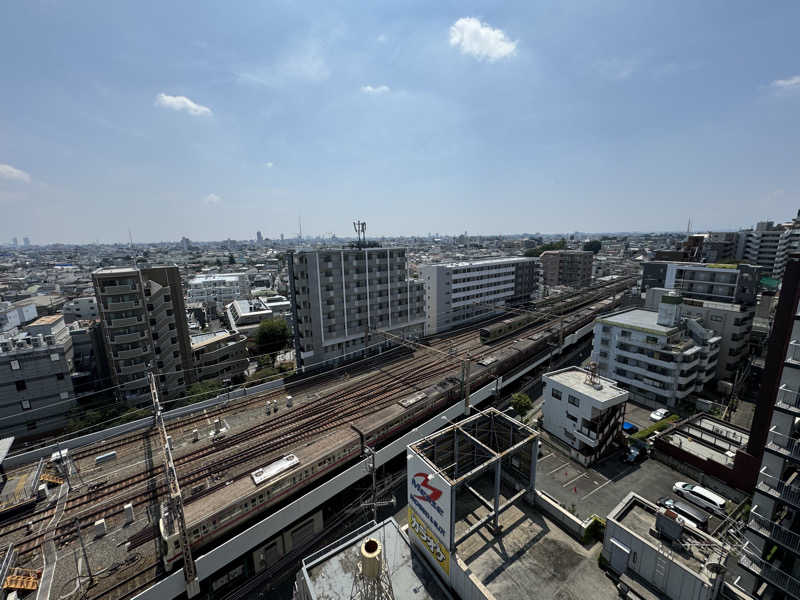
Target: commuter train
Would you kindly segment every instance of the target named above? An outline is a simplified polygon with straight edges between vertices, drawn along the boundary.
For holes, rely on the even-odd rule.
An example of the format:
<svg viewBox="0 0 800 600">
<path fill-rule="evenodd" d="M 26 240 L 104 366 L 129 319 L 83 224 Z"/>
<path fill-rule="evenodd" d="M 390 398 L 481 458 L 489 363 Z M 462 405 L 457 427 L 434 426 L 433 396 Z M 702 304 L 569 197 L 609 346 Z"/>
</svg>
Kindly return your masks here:
<svg viewBox="0 0 800 600">
<path fill-rule="evenodd" d="M 347 427 L 341 427 L 323 436 L 295 448 L 293 452 L 276 459 L 251 473 L 249 478 L 240 477 L 229 484 L 194 500 L 190 496 L 183 502 L 187 533 L 193 551 L 206 547 L 237 527 L 258 517 L 263 518 L 270 508 L 286 500 L 318 480 L 361 456 L 361 441 L 359 433 Z M 374 447 L 455 402 L 461 395 L 461 383 L 458 378 L 449 377 L 438 383 L 417 391 L 369 415 L 354 421 L 353 426 L 363 437 L 366 444 Z M 551 351 L 550 338 L 559 335 L 558 324 L 543 332 L 538 332 L 529 339 L 518 340 L 506 347 L 500 348 L 473 364 L 470 379 L 471 390 L 477 390 L 539 355 Z M 165 505 L 159 522 L 164 564 L 167 571 L 172 570 L 182 557 L 179 535 Z M 606 299 L 584 309 L 581 314 L 565 317 L 565 328 L 576 329 L 593 320 L 596 315 L 607 312 L 618 304 L 618 300 Z"/>
</svg>

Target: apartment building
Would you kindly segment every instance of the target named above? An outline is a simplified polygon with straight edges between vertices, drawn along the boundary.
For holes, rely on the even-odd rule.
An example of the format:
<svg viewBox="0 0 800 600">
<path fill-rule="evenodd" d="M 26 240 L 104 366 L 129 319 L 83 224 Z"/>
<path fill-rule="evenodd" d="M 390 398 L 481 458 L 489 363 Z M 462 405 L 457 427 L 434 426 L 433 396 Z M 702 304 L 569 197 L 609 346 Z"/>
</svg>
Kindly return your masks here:
<svg viewBox="0 0 800 600">
<path fill-rule="evenodd" d="M 682 306 L 682 313 L 685 317 L 698 319 L 704 327 L 712 330 L 721 337 L 717 370 L 717 378 L 729 381 L 733 380 L 738 370 L 744 367 L 747 360 L 750 337 L 755 315 L 755 307 L 730 303 L 684 298 Z M 647 291 L 645 308 L 657 310 L 662 298 L 675 292 L 662 288 L 653 287 Z"/>
<path fill-rule="evenodd" d="M 544 285 L 549 287 L 562 285 L 579 288 L 589 286 L 591 282 L 594 254 L 589 251 L 565 250 L 552 250 L 543 252 L 540 256 Z"/>
<path fill-rule="evenodd" d="M 96 270 L 92 276 L 103 328 L 103 335 L 114 384 L 120 386 L 121 397 L 131 405 L 144 406 L 151 402 L 146 374 L 149 369 L 157 375 L 162 399 L 167 400 L 180 397 L 194 380 L 194 376 L 188 326 L 178 266 L 155 266 L 146 268 L 109 267 Z"/>
<path fill-rule="evenodd" d="M 190 342 L 197 381 L 205 381 L 215 379 L 231 379 L 237 376 L 242 376 L 248 366 L 247 349 L 246 345 L 247 337 L 239 333 L 225 330 L 214 331 L 214 332 L 195 334 L 190 336 Z"/>
<path fill-rule="evenodd" d="M 99 311 L 96 298 L 93 296 L 75 298 L 65 303 L 62 309 L 62 314 L 64 315 L 65 321 L 68 324 L 78 320 L 94 320 L 99 318 Z"/>
<path fill-rule="evenodd" d="M 215 312 L 222 312 L 224 306 L 235 300 L 246 299 L 250 296 L 250 283 L 246 273 L 222 273 L 217 274 L 202 275 L 191 278 L 188 283 L 187 295 L 189 303 L 203 302 Z"/>
<path fill-rule="evenodd" d="M 616 382 L 581 368 L 573 366 L 544 374 L 542 379 L 544 383 L 542 415 L 544 429 L 564 442 L 570 449 L 570 455 L 585 466 L 592 464 L 612 450 L 614 441 L 621 436 L 625 407 L 629 392 L 617 386 Z"/>
<path fill-rule="evenodd" d="M 643 264 L 642 281 L 642 292 L 654 287 L 679 291 L 683 297 L 720 302 L 734 303 L 750 306 L 755 305 L 758 288 L 759 276 L 759 269 L 756 265 L 741 264 L 737 265 L 719 264 L 708 264 L 685 262 L 651 261 Z"/>
<path fill-rule="evenodd" d="M 720 338 L 713 330 L 704 328 L 697 319 L 685 318 L 682 313 L 683 299 L 679 296 L 664 296 L 657 311 L 637 308 L 624 310 L 595 320 L 592 360 L 598 363 L 598 372 L 602 375 L 616 380 L 618 386 L 629 391 L 631 399 L 652 407 L 673 407 L 716 377 Z"/>
<path fill-rule="evenodd" d="M 268 305 L 259 298 L 245 300 L 237 300 L 232 302 L 226 306 L 226 315 L 230 329 L 240 332 L 248 336 L 254 336 L 257 329 L 262 321 L 273 318 L 274 313 Z"/>
<path fill-rule="evenodd" d="M 794 218 L 791 226 L 786 228 L 781 234 L 778 243 L 772 275 L 773 278 L 782 279 L 784 275 L 786 265 L 790 255 L 800 249 L 800 218 Z"/>
<path fill-rule="evenodd" d="M 771 334 L 764 375 L 750 439 L 752 456 L 761 457 L 748 525 L 744 533 L 745 541 L 739 561 L 744 573 L 737 585 L 758 598 L 800 598 L 800 488 L 800 377 L 800 261 L 796 254 L 795 259 L 789 263 Z"/>
<path fill-rule="evenodd" d="M 25 304 L 17 305 L 16 303 L 4 302 L 0 302 L 0 332 L 6 332 L 22 326 L 37 319 L 38 315 L 36 305 L 32 304 Z"/>
<path fill-rule="evenodd" d="M 737 243 L 737 259 L 745 261 L 751 264 L 760 266 L 770 271 L 774 269 L 778 246 L 782 231 L 772 221 L 758 222 L 753 230 L 739 232 Z"/>
<path fill-rule="evenodd" d="M 538 264 L 535 258 L 517 257 L 419 266 L 420 275 L 425 287 L 425 334 L 429 335 L 450 329 L 501 312 L 501 306 L 518 304 L 532 299 L 537 289 Z"/>
<path fill-rule="evenodd" d="M 302 250 L 289 253 L 288 259 L 291 298 L 295 328 L 295 346 L 298 366 L 332 365 L 364 353 L 365 349 L 376 350 L 378 345 L 391 346 L 390 337 L 380 333 L 415 338 L 424 333 L 424 284 L 410 279 L 405 248 L 344 248 L 346 249 Z"/>
<path fill-rule="evenodd" d="M 75 404 L 72 379 L 73 347 L 71 337 L 61 315 L 39 317 L 25 332 L 8 333 L 0 335 L 0 436 L 33 437 L 60 429 L 67 424 L 67 414 Z"/>
</svg>

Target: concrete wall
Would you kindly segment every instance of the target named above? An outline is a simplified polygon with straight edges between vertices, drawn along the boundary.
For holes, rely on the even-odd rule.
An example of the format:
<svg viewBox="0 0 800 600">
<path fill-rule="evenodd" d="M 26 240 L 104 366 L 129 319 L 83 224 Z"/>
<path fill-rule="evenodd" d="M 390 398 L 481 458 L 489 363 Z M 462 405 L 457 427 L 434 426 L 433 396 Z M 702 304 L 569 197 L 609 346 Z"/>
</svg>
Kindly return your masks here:
<svg viewBox="0 0 800 600">
<path fill-rule="evenodd" d="M 450 564 L 450 571 L 451 585 L 461 600 L 496 600 L 493 595 L 472 572 L 470 568 L 455 554 Z"/>
</svg>

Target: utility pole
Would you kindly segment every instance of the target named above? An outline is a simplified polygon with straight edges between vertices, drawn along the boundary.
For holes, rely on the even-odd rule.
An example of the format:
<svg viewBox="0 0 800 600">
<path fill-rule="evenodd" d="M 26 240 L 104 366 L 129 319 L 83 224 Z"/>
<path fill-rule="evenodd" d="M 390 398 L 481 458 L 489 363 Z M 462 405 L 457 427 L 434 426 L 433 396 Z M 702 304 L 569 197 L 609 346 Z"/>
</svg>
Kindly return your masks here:
<svg viewBox="0 0 800 600">
<path fill-rule="evenodd" d="M 372 521 L 377 522 L 377 508 L 396 505 L 396 500 L 393 495 L 390 501 L 378 501 L 377 496 L 377 477 L 375 461 L 376 452 L 370 447 L 366 445 L 364 435 L 358 428 L 351 424 L 351 428 L 359 435 L 360 439 L 362 456 L 370 456 L 370 465 L 368 468 L 371 472 L 371 502 L 364 503 L 360 504 L 362 508 L 370 508 L 372 515 Z"/>
<path fill-rule="evenodd" d="M 74 523 L 77 530 L 77 533 L 82 550 L 83 557 L 86 564 L 87 569 L 89 576 L 89 582 L 90 586 L 94 584 L 94 579 L 92 571 L 90 565 L 85 545 L 82 536 L 81 528 L 80 527 L 79 520 L 77 517 L 74 519 Z M 80 573 L 78 573 L 78 581 L 80 581 Z"/>
<path fill-rule="evenodd" d="M 470 376 L 471 360 L 470 355 L 468 352 L 464 364 L 464 377 L 463 381 L 464 393 L 464 416 L 467 417 L 470 415 Z"/>
</svg>

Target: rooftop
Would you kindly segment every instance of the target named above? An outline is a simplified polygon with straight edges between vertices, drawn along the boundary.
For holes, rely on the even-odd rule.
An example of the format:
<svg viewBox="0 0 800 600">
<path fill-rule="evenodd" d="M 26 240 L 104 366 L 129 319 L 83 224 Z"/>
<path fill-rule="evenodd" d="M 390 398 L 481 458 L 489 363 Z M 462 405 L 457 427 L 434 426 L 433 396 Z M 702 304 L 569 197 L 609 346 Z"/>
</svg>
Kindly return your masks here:
<svg viewBox="0 0 800 600">
<path fill-rule="evenodd" d="M 63 315 L 58 314 L 56 315 L 48 315 L 40 317 L 31 323 L 30 322 L 29 327 L 52 325 L 63 319 Z"/>
<path fill-rule="evenodd" d="M 233 335 L 233 333 L 227 330 L 220 330 L 212 332 L 195 334 L 190 336 L 190 342 L 192 349 L 195 349 L 206 345 L 215 341 L 217 341 Z"/>
<path fill-rule="evenodd" d="M 679 329 L 678 327 L 666 327 L 657 323 L 658 317 L 658 311 L 637 308 L 633 308 L 598 319 L 597 322 L 633 329 L 641 330 L 666 336 L 670 335 Z"/>
<path fill-rule="evenodd" d="M 607 402 L 628 394 L 628 392 L 618 387 L 614 380 L 596 375 L 594 379 L 599 385 L 599 388 L 589 383 L 587 378 L 592 374 L 589 371 L 573 366 L 556 371 L 545 373 L 544 377 L 577 391 L 600 402 Z"/>
<path fill-rule="evenodd" d="M 390 574 L 393 595 L 396 600 L 410 599 L 419 600 L 443 600 L 449 597 L 440 587 L 437 580 L 423 560 L 412 552 L 408 539 L 393 518 L 379 524 L 371 523 L 355 531 L 305 559 L 298 577 L 303 579 L 312 596 L 320 600 L 350 598 L 354 588 L 354 574 L 359 573 L 360 549 L 363 540 L 369 537 L 378 540 L 382 547 L 382 557 Z"/>
<path fill-rule="evenodd" d="M 497 258 L 468 261 L 464 261 L 444 263 L 440 263 L 428 265 L 434 267 L 460 268 L 471 267 L 476 267 L 493 265 L 510 264 L 521 262 L 531 262 L 536 260 L 534 258 L 522 257 L 505 257 L 501 258 Z"/>
<path fill-rule="evenodd" d="M 217 273 L 215 274 L 207 274 L 194 276 L 189 281 L 190 284 L 197 283 L 201 283 L 209 281 L 231 281 L 238 282 L 245 273 Z"/>
</svg>

